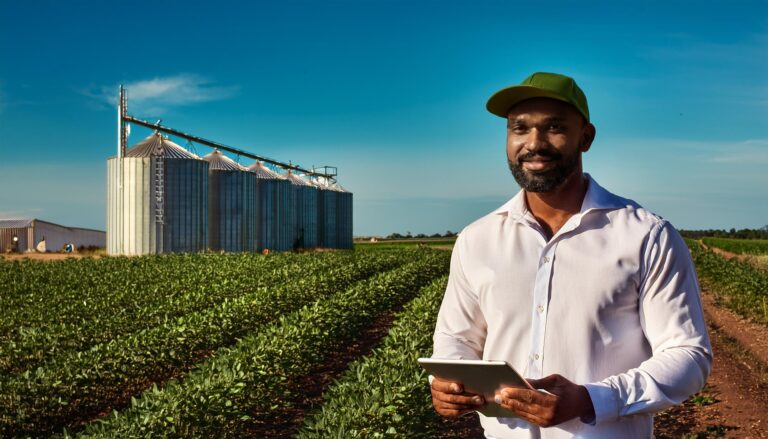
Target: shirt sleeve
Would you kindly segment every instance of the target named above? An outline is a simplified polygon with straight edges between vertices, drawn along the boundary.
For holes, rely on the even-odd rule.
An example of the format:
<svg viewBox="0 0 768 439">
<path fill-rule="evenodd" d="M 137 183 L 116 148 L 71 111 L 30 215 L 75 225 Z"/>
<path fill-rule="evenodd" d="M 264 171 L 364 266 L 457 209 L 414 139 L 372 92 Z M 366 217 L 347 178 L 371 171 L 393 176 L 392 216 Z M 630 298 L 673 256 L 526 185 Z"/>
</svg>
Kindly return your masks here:
<svg viewBox="0 0 768 439">
<path fill-rule="evenodd" d="M 682 402 L 703 387 L 711 369 L 712 355 L 710 342 L 706 330 L 696 274 L 688 249 L 683 239 L 671 225 L 663 221 L 650 233 L 643 256 L 644 265 L 639 290 L 639 310 L 642 328 L 652 350 L 652 356 L 637 367 L 621 374 L 609 377 L 601 381 L 585 385 L 593 402 L 596 424 L 614 421 L 621 417 L 642 413 L 652 413 Z"/>
<path fill-rule="evenodd" d="M 486 336 L 487 325 L 480 307 L 478 295 L 472 289 L 465 275 L 462 259 L 466 252 L 466 238 L 464 232 L 458 236 L 453 251 L 447 288 L 438 314 L 434 337 L 433 358 L 476 360 L 481 359 Z"/>
</svg>

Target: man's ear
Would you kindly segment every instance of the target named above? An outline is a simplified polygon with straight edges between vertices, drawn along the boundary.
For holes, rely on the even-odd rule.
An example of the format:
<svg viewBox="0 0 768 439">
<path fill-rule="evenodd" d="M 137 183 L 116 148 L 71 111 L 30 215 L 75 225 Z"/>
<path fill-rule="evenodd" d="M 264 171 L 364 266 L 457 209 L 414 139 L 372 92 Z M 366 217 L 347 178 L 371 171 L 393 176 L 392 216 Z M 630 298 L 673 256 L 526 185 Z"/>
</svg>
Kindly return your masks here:
<svg viewBox="0 0 768 439">
<path fill-rule="evenodd" d="M 591 145 L 594 140 L 596 133 L 596 129 L 594 125 L 590 123 L 587 123 L 583 130 L 582 137 L 579 149 L 582 153 L 586 152 L 590 149 Z"/>
</svg>

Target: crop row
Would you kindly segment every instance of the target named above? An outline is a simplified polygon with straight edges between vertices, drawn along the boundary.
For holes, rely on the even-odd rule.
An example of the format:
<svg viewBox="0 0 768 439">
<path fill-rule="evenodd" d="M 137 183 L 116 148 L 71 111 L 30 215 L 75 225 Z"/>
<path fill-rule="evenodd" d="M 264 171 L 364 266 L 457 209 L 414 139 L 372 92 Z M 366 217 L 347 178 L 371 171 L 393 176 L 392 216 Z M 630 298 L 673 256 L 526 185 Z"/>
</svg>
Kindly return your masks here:
<svg viewBox="0 0 768 439">
<path fill-rule="evenodd" d="M 752 239 L 739 239 L 717 238 L 707 237 L 702 239 L 703 243 L 709 246 L 719 248 L 726 251 L 739 254 L 760 255 L 768 255 L 768 240 Z"/>
<path fill-rule="evenodd" d="M 85 350 L 97 344 L 171 321 L 180 316 L 206 309 L 224 300 L 235 298 L 268 286 L 284 283 L 292 278 L 311 276 L 349 263 L 354 256 L 350 253 L 328 253 L 310 260 L 304 257 L 272 259 L 262 257 L 225 258 L 230 262 L 242 262 L 231 265 L 227 271 L 230 276 L 219 283 L 210 279 L 194 279 L 197 285 L 169 283 L 162 291 L 139 294 L 127 307 L 107 310 L 77 321 L 55 322 L 60 310 L 38 309 L 36 317 L 40 320 L 48 319 L 54 321 L 44 326 L 21 327 L 0 341 L 0 374 L 18 373 L 37 366 L 50 359 L 68 352 Z M 90 292 L 83 294 L 92 298 L 112 294 L 103 290 L 102 285 L 97 294 Z M 164 260 L 160 259 L 155 262 L 161 265 Z"/>
<path fill-rule="evenodd" d="M 351 364 L 344 376 L 340 379 L 326 392 L 321 410 L 306 419 L 298 437 L 302 439 L 321 438 L 381 438 L 388 437 L 427 438 L 436 436 L 435 428 L 438 424 L 438 417 L 432 409 L 427 374 L 417 363 L 417 358 L 429 355 L 432 345 L 432 336 L 436 317 L 448 278 L 444 277 L 434 282 L 404 308 L 382 344 L 369 355 Z"/>
<path fill-rule="evenodd" d="M 727 306 L 744 317 L 752 318 L 763 323 L 768 323 L 768 273 L 757 269 L 749 264 L 735 258 L 728 260 L 704 248 L 698 243 L 688 241 L 689 248 L 701 282 L 714 293 L 717 301 Z"/>
<path fill-rule="evenodd" d="M 280 316 L 348 287 L 379 272 L 389 270 L 403 263 L 405 258 L 419 252 L 407 252 L 398 254 L 370 253 L 357 256 L 347 264 L 306 277 L 297 277 L 289 282 L 259 289 L 243 296 L 225 300 L 209 309 L 176 318 L 150 328 L 94 346 L 87 351 L 67 353 L 54 358 L 35 370 L 16 375 L 0 383 L 0 435 L 38 434 L 58 430 L 67 425 L 77 424 L 126 401 L 129 396 L 140 392 L 152 384 L 187 371 L 196 362 L 220 348 L 231 345 L 249 333 Z"/>
<path fill-rule="evenodd" d="M 195 254 L 191 255 L 167 255 L 130 258 L 123 257 L 53 261 L 26 260 L 0 263 L 0 281 L 4 287 L 4 293 L 0 298 L 0 307 L 13 312 L 0 322 L 0 337 L 6 337 L 19 327 L 30 328 L 69 323 L 80 324 L 103 315 L 112 315 L 117 312 L 132 315 L 139 309 L 158 307 L 186 292 L 209 292 L 211 285 L 219 285 L 221 291 L 237 291 L 237 287 L 245 287 L 249 278 L 245 273 L 269 270 L 296 260 L 288 255 L 267 256 L 244 254 L 211 255 Z"/>
<path fill-rule="evenodd" d="M 321 300 L 280 318 L 278 322 L 242 340 L 232 348 L 221 351 L 214 357 L 201 365 L 182 380 L 171 382 L 162 390 L 154 389 L 132 402 L 131 408 L 90 425 L 82 437 L 243 437 L 251 430 L 258 415 L 288 405 L 294 396 L 289 389 L 289 384 L 298 378 L 306 376 L 357 335 L 361 329 L 383 312 L 415 295 L 420 288 L 448 270 L 448 252 L 421 251 L 422 257 L 396 270 L 382 274 L 327 299 Z"/>
</svg>

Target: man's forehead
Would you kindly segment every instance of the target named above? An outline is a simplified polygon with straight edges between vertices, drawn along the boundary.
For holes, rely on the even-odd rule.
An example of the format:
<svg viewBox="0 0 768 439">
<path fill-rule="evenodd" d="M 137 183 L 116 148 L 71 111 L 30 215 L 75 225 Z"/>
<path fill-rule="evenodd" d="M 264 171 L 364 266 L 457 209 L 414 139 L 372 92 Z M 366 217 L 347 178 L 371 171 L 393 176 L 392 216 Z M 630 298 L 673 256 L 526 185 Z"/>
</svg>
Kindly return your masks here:
<svg viewBox="0 0 768 439">
<path fill-rule="evenodd" d="M 523 101 L 510 108 L 507 117 L 509 121 L 533 118 L 560 119 L 566 119 L 579 116 L 578 111 L 569 104 L 554 99 L 544 98 L 536 98 Z"/>
</svg>

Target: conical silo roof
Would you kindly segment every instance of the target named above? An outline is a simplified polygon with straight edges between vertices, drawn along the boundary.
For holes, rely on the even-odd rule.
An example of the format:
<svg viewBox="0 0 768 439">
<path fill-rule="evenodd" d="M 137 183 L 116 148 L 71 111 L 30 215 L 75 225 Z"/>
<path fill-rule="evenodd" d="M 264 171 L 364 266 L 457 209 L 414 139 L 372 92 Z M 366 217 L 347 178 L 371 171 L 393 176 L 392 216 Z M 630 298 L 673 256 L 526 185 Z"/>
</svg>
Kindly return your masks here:
<svg viewBox="0 0 768 439">
<path fill-rule="evenodd" d="M 213 149 L 215 150 L 202 158 L 209 163 L 209 170 L 214 171 L 242 171 L 246 169 L 230 158 L 221 153 L 218 149 Z"/>
<path fill-rule="evenodd" d="M 300 186 L 314 186 L 303 178 L 295 174 L 290 170 L 285 174 L 285 178 L 291 182 L 292 184 Z"/>
<path fill-rule="evenodd" d="M 260 161 L 257 161 L 247 168 L 247 170 L 255 174 L 257 179 L 284 179 L 284 177 L 268 168 Z"/>
<path fill-rule="evenodd" d="M 172 141 L 165 137 L 160 132 L 155 132 L 126 151 L 126 157 L 152 157 L 175 158 L 179 158 L 198 159 L 198 157 Z"/>
</svg>

